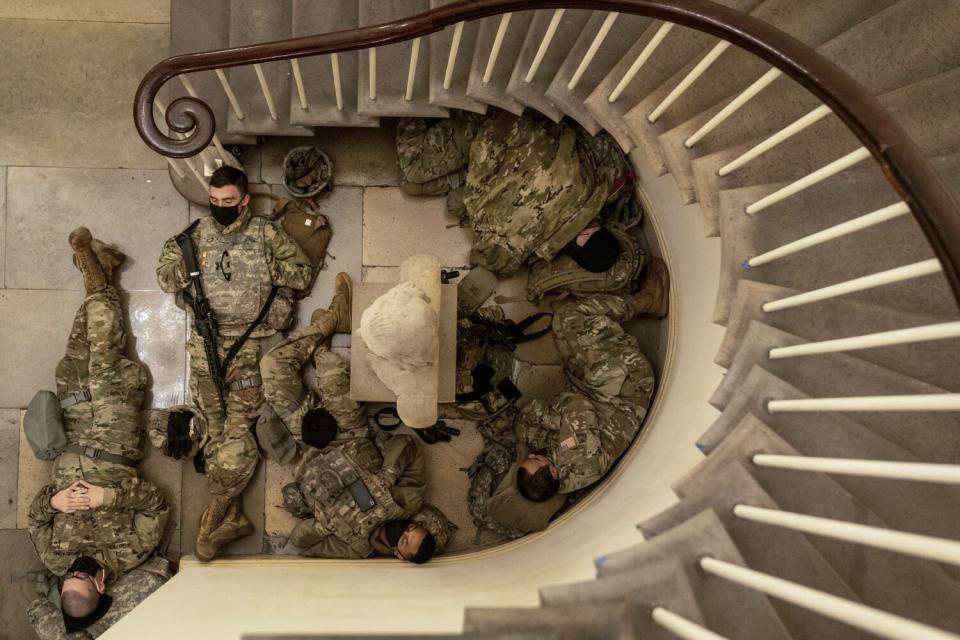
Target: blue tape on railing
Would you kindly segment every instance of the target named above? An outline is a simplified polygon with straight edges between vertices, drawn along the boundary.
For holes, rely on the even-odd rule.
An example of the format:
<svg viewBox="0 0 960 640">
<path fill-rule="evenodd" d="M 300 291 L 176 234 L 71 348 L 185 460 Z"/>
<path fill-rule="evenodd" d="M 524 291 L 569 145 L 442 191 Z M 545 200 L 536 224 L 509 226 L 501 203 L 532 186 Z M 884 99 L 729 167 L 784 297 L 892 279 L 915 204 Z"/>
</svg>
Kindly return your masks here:
<svg viewBox="0 0 960 640">
<path fill-rule="evenodd" d="M 596 567 L 600 567 L 604 566 L 607 562 L 608 560 L 608 556 L 604 555 L 597 558 L 594 561 Z"/>
<path fill-rule="evenodd" d="M 740 266 L 741 266 L 742 269 L 747 270 L 752 269 L 752 267 L 749 263 L 749 260 L 753 258 L 751 257 L 746 260 L 742 262 Z"/>
</svg>

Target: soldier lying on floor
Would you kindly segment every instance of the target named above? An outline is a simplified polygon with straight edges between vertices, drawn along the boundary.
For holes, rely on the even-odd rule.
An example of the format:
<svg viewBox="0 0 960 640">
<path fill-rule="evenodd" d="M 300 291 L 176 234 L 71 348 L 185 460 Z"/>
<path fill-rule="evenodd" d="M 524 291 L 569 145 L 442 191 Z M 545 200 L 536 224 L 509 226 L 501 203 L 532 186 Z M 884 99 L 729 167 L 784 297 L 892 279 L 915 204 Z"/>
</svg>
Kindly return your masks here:
<svg viewBox="0 0 960 640">
<path fill-rule="evenodd" d="M 112 599 L 106 594 L 114 582 L 146 560 L 153 553 L 163 533 L 168 511 L 163 495 L 155 485 L 138 477 L 137 465 L 141 456 L 139 410 L 147 380 L 140 365 L 124 357 L 126 338 L 118 291 L 111 284 L 114 272 L 125 257 L 116 249 L 93 239 L 87 229 L 81 226 L 69 235 L 75 263 L 82 273 L 87 296 L 76 314 L 65 353 L 56 368 L 57 399 L 39 393 L 28 412 L 24 428 L 35 451 L 48 457 L 59 452 L 53 466 L 52 483 L 42 487 L 29 508 L 29 532 L 41 561 L 60 581 L 59 595 L 66 632 L 85 628 L 105 616 Z M 48 437 L 61 423 L 65 444 Z M 43 398 L 50 398 L 55 406 L 37 401 Z"/>
<path fill-rule="evenodd" d="M 416 563 L 425 562 L 448 543 L 452 525 L 440 511 L 422 502 L 425 485 L 425 459 L 416 440 L 408 435 L 374 437 L 363 407 L 349 398 L 349 364 L 329 349 L 329 340 L 334 332 L 349 332 L 352 284 L 348 274 L 341 273 L 336 276 L 335 294 L 329 308 L 315 311 L 308 326 L 299 329 L 265 355 L 261 363 L 265 397 L 305 449 L 295 473 L 296 481 L 283 488 L 285 507 L 303 520 L 291 531 L 290 540 L 305 556 L 332 558 L 365 558 L 375 554 L 388 555 Z M 316 368 L 317 394 L 304 388 L 301 371 L 311 357 Z"/>
</svg>

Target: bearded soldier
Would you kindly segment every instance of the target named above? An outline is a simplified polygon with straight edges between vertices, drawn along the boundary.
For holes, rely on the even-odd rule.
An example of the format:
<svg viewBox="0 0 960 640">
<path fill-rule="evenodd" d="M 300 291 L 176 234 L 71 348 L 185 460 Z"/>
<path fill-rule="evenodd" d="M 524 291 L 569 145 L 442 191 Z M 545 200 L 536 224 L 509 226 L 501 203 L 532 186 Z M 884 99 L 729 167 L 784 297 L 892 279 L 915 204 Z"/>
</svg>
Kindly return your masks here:
<svg viewBox="0 0 960 640">
<path fill-rule="evenodd" d="M 315 311 L 309 325 L 293 333 L 265 356 L 260 366 L 267 400 L 306 450 L 295 471 L 296 482 L 283 488 L 286 508 L 303 519 L 291 533 L 290 540 L 305 556 L 333 558 L 364 558 L 375 554 L 390 555 L 416 563 L 425 562 L 448 542 L 452 525 L 440 511 L 422 502 L 425 485 L 425 460 L 416 440 L 404 434 L 377 444 L 363 408 L 349 398 L 349 372 L 347 362 L 329 350 L 328 341 L 334 332 L 350 332 L 352 282 L 345 272 L 336 276 L 335 294 L 329 308 Z M 301 370 L 311 358 L 316 368 L 317 395 L 304 388 Z"/>
<path fill-rule="evenodd" d="M 161 289 L 191 302 L 194 318 L 194 331 L 187 343 L 191 369 L 190 382 L 193 401 L 206 420 L 207 440 L 203 450 L 211 502 L 202 515 L 195 551 L 199 560 L 211 560 L 222 546 L 253 531 L 253 527 L 241 511 L 240 496 L 254 474 L 259 456 L 251 428 L 264 401 L 258 369 L 264 339 L 289 326 L 293 318 L 292 291 L 309 287 L 312 273 L 308 258 L 284 231 L 262 217 L 254 217 L 248 205 L 247 178 L 243 172 L 225 165 L 212 174 L 209 190 L 211 215 L 198 220 L 182 234 L 165 242 L 156 272 Z"/>
</svg>

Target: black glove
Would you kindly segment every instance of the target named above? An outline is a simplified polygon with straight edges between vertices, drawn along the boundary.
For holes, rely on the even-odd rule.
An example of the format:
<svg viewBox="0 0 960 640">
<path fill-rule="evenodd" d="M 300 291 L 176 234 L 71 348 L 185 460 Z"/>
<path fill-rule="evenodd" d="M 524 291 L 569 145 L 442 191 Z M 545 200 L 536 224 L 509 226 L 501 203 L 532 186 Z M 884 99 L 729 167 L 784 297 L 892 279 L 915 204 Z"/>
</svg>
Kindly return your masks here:
<svg viewBox="0 0 960 640">
<path fill-rule="evenodd" d="M 427 444 L 434 444 L 438 442 L 450 442 L 453 437 L 460 435 L 460 430 L 456 428 L 447 426 L 442 420 L 430 427 L 422 429 L 414 429 L 414 432 Z"/>
<path fill-rule="evenodd" d="M 205 474 L 205 457 L 204 450 L 200 449 L 196 454 L 193 459 L 193 465 L 197 473 L 201 474 Z"/>
<path fill-rule="evenodd" d="M 166 455 L 178 460 L 187 456 L 191 451 L 194 444 L 190 436 L 190 422 L 193 416 L 192 412 L 186 411 L 173 411 L 168 414 L 167 429 L 167 438 L 163 450 Z"/>
</svg>

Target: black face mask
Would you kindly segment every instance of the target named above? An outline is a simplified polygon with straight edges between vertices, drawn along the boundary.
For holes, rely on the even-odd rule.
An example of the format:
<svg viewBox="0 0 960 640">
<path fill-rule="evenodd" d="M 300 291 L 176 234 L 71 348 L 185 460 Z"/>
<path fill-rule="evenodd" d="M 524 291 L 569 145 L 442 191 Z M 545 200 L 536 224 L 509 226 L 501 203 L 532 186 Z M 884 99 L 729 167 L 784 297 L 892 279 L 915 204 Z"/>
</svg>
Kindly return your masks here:
<svg viewBox="0 0 960 640">
<path fill-rule="evenodd" d="M 235 222 L 239 215 L 240 205 L 235 205 L 226 207 L 217 205 L 211 203 L 209 206 L 213 218 L 221 225 L 226 227 Z"/>
<path fill-rule="evenodd" d="M 388 544 L 392 547 L 396 548 L 402 535 L 411 522 L 408 520 L 393 520 L 388 522 L 384 526 L 384 536 Z"/>
<path fill-rule="evenodd" d="M 85 573 L 92 578 L 95 577 L 102 567 L 94 558 L 87 556 L 80 556 L 75 559 L 68 570 L 68 578 L 75 572 L 81 572 Z"/>
</svg>

